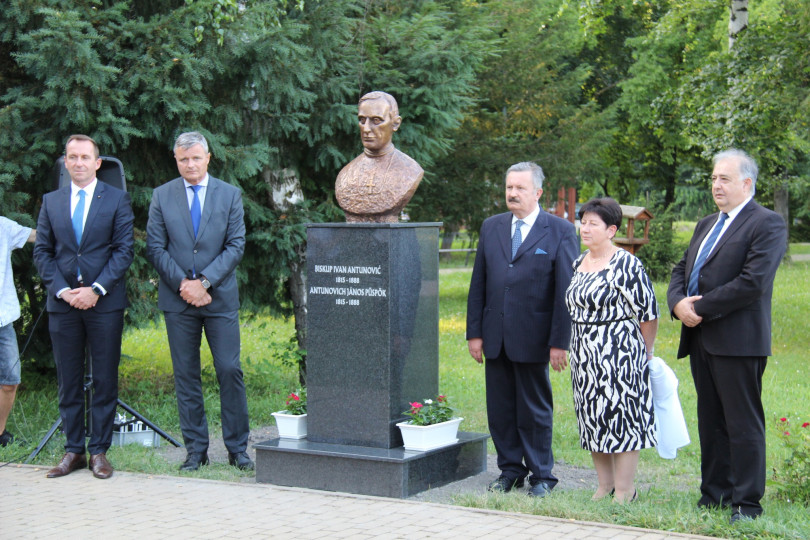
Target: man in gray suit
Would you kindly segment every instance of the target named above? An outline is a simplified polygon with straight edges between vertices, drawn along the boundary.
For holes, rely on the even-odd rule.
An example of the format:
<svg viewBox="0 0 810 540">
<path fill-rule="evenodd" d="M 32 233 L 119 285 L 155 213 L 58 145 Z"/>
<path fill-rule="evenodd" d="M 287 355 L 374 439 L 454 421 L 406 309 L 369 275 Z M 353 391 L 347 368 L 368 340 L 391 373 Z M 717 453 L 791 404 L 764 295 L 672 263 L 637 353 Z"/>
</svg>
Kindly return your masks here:
<svg viewBox="0 0 810 540">
<path fill-rule="evenodd" d="M 245 243 L 244 211 L 239 189 L 208 175 L 207 170 L 211 155 L 205 138 L 197 131 L 180 134 L 173 147 L 180 176 L 154 190 L 147 225 L 147 256 L 160 275 L 159 308 L 163 310 L 172 359 L 181 428 L 188 456 L 179 469 L 192 471 L 208 463 L 207 453 L 209 442 L 200 371 L 200 347 L 203 328 L 210 348 L 220 389 L 222 431 L 231 466 L 250 471 L 255 466 L 246 452 L 249 433 L 247 401 L 240 362 L 239 299 L 235 270 L 244 253 Z"/>
</svg>

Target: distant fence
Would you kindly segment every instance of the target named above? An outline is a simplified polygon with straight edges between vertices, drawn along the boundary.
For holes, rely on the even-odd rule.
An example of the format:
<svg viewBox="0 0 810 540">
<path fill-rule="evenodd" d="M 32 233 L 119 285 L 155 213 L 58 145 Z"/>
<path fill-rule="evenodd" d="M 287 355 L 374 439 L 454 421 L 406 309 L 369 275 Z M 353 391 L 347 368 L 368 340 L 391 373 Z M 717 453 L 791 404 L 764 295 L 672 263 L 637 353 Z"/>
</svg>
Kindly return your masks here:
<svg viewBox="0 0 810 540">
<path fill-rule="evenodd" d="M 439 249 L 439 254 L 450 253 L 466 253 L 465 266 L 469 265 L 470 256 L 475 254 L 477 250 L 476 248 L 453 248 L 451 249 Z"/>
</svg>

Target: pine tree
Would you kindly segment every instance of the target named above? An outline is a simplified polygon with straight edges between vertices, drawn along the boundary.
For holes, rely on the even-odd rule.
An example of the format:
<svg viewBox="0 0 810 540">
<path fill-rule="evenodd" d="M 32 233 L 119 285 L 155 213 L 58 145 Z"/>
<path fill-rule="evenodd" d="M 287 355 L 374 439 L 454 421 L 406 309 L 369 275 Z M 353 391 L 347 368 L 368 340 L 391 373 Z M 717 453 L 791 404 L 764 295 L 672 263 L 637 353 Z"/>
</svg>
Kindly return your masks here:
<svg viewBox="0 0 810 540">
<path fill-rule="evenodd" d="M 123 161 L 136 215 L 136 257 L 128 275 L 129 323 L 156 317 L 156 274 L 144 257 L 147 212 L 152 189 L 178 175 L 170 148 L 177 133 L 196 129 L 207 136 L 212 151 L 211 174 L 241 187 L 246 210 L 247 246 L 238 274 L 243 305 L 251 309 L 267 308 L 289 314 L 302 298 L 291 298 L 287 285 L 301 278 L 305 222 L 340 219 L 341 213 L 332 200 L 336 172 L 361 150 L 355 119 L 357 99 L 368 90 L 383 89 L 397 97 L 405 123 L 396 144 L 427 167 L 451 148 L 450 135 L 470 100 L 477 68 L 487 51 L 486 32 L 466 30 L 460 0 L 387 2 L 352 0 L 263 1 L 181 0 L 10 0 L 0 14 L 0 100 L 0 208 L 32 225 L 42 195 L 54 188 L 49 173 L 69 133 L 83 132 L 98 140 L 102 153 Z M 29 310 L 24 320 L 25 333 L 44 304 L 36 274 L 17 271 Z M 293 178 L 300 186 L 303 201 L 288 207 L 278 206 L 271 197 L 275 178 Z M 47 350 L 47 333 L 43 324 L 38 329 L 39 356 Z M 297 321 L 302 342 L 303 321 Z"/>
</svg>

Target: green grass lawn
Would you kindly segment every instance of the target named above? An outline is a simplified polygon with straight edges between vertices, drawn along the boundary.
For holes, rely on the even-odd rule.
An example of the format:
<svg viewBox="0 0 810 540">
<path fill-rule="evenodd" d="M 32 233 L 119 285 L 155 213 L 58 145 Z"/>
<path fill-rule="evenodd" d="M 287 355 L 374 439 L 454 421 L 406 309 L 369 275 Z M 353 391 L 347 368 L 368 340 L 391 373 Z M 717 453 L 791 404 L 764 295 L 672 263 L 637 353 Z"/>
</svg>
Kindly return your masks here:
<svg viewBox="0 0 810 540">
<path fill-rule="evenodd" d="M 805 255 L 810 254 L 810 243 L 791 243 L 790 246 L 790 255 Z"/>
<path fill-rule="evenodd" d="M 457 503 L 493 509 L 526 511 L 565 518 L 599 521 L 724 537 L 756 538 L 810 538 L 810 520 L 807 508 L 770 499 L 770 489 L 764 502 L 766 513 L 763 518 L 744 527 L 729 528 L 727 512 L 698 512 L 693 506 L 699 495 L 699 456 L 695 394 L 687 358 L 675 359 L 680 332 L 680 323 L 670 320 L 666 303 L 666 283 L 655 283 L 655 289 L 662 315 L 655 353 L 664 358 L 676 373 L 680 381 L 679 394 L 693 443 L 679 451 L 677 460 L 660 459 L 654 449 L 642 451 L 639 473 L 639 481 L 653 486 L 632 509 L 617 508 L 607 503 L 592 503 L 587 489 L 569 492 L 538 503 L 514 497 L 486 495 L 460 497 Z M 807 312 L 810 304 L 810 264 L 783 265 L 777 276 L 774 295 L 773 332 L 773 353 L 764 376 L 763 402 L 768 422 L 768 468 L 780 464 L 785 455 L 785 449 L 779 438 L 778 419 L 787 416 L 795 426 L 810 420 L 810 371 L 807 364 L 807 345 L 810 341 L 810 329 L 802 312 Z M 440 283 L 440 378 L 442 391 L 453 397 L 461 415 L 465 417 L 464 430 L 486 431 L 483 368 L 469 357 L 464 338 L 467 290 L 471 272 L 456 271 L 442 275 Z M 590 454 L 580 448 L 573 408 L 570 372 L 551 373 L 555 402 L 554 448 L 556 459 L 580 466 L 591 466 Z"/>
<path fill-rule="evenodd" d="M 649 488 L 642 492 L 638 503 L 625 507 L 590 501 L 590 489 L 560 491 L 539 502 L 522 496 L 485 494 L 458 496 L 457 504 L 629 525 L 730 538 L 810 538 L 810 520 L 807 507 L 775 500 L 771 487 L 766 493 L 764 517 L 754 522 L 730 528 L 727 513 L 699 511 L 693 506 L 698 497 L 699 467 L 694 392 L 687 359 L 675 360 L 680 324 L 670 320 L 665 303 L 666 283 L 655 283 L 662 316 L 655 352 L 669 363 L 680 379 L 679 393 L 693 442 L 673 460 L 662 460 L 653 449 L 642 451 L 638 481 Z M 779 417 L 788 417 L 794 426 L 810 420 L 810 371 L 807 360 L 810 326 L 807 322 L 810 303 L 810 263 L 782 265 L 775 284 L 773 323 L 774 350 L 764 377 L 763 401 L 768 421 L 768 469 L 779 465 L 786 454 L 777 426 Z M 463 430 L 487 432 L 483 367 L 469 357 L 464 337 L 467 293 L 471 271 L 468 267 L 440 273 L 440 390 L 449 396 L 459 415 L 465 418 Z M 297 371 L 290 361 L 290 338 L 294 333 L 292 321 L 260 316 L 242 319 L 242 356 L 252 427 L 272 425 L 271 411 L 281 410 L 285 395 L 297 386 Z M 165 330 L 162 325 L 127 331 L 124 339 L 120 397 L 176 437 L 180 437 Z M 57 417 L 55 381 L 26 373 L 8 427 L 24 444 L 0 449 L 0 461 L 23 461 Z M 579 448 L 569 372 L 551 374 L 555 400 L 554 450 L 557 461 L 591 468 L 589 453 Z M 178 474 L 175 466 L 153 450 L 130 446 L 111 449 L 111 459 L 120 469 L 160 474 Z M 212 433 L 219 431 L 219 400 L 210 354 L 204 345 L 203 356 L 206 408 Z M 199 477 L 238 481 L 246 475 L 224 465 L 208 467 L 194 474 Z M 34 463 L 53 464 L 61 457 L 63 440 L 59 434 L 48 444 Z"/>
</svg>

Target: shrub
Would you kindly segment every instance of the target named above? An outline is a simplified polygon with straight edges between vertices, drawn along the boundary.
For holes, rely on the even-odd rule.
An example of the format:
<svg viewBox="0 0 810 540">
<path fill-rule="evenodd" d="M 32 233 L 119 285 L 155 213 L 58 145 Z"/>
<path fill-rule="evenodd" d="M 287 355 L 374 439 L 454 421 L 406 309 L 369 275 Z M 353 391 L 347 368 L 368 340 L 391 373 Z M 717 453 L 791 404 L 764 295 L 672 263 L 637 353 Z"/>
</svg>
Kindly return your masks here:
<svg viewBox="0 0 810 540">
<path fill-rule="evenodd" d="M 769 484 L 775 488 L 777 498 L 790 502 L 797 502 L 805 504 L 810 503 L 810 422 L 804 422 L 796 427 L 792 427 L 788 419 L 783 417 L 778 420 L 777 425 L 779 436 L 782 440 L 787 451 L 787 456 L 780 465 L 773 468 L 773 477 Z"/>
<path fill-rule="evenodd" d="M 653 281 L 669 281 L 672 269 L 682 256 L 686 246 L 676 241 L 673 228 L 674 218 L 670 210 L 657 209 L 651 211 L 655 217 L 650 223 L 649 234 L 650 242 L 642 247 L 636 254 L 643 264 L 646 271 Z"/>
</svg>

